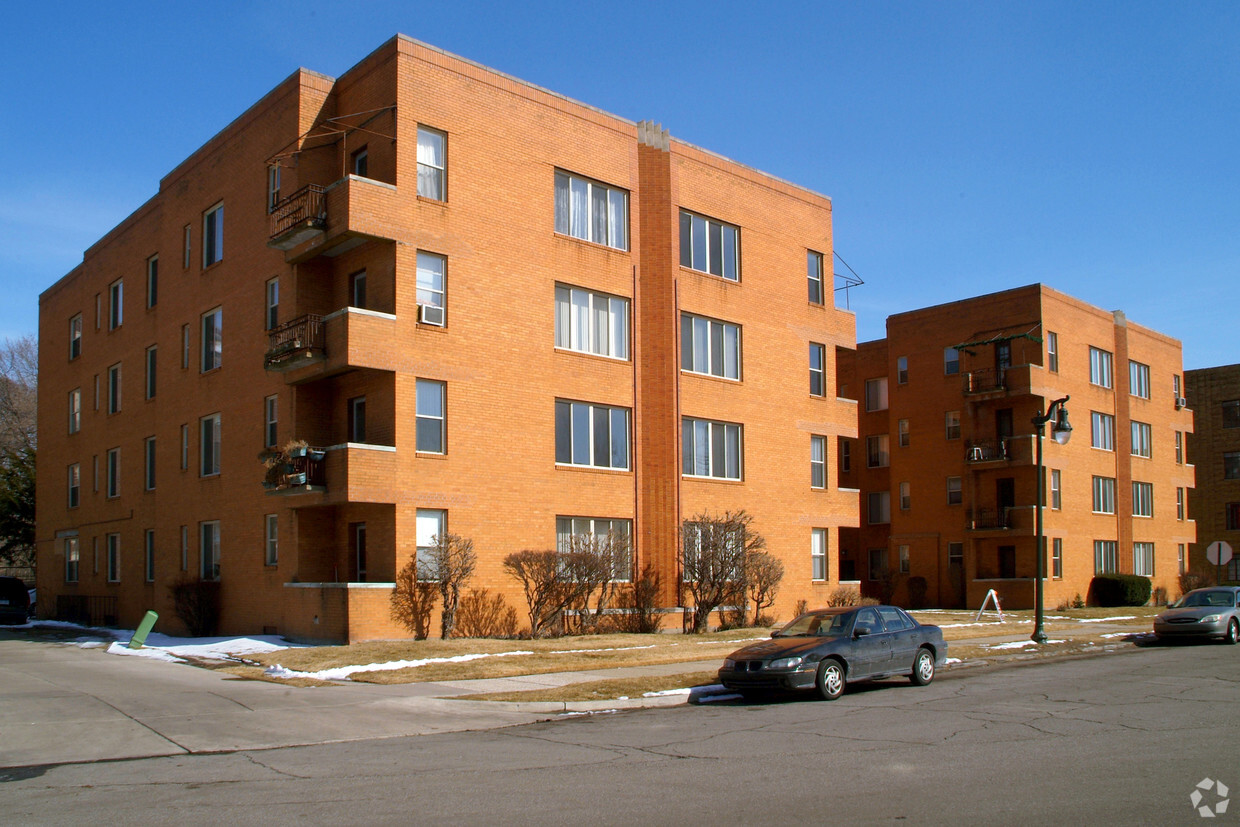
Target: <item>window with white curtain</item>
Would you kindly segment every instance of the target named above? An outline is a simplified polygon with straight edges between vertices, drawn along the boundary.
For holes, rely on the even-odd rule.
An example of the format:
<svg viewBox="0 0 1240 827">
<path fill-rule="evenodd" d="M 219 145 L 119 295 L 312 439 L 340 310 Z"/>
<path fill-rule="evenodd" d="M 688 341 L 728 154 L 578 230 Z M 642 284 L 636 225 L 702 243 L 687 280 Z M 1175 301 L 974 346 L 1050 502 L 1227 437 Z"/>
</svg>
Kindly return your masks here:
<svg viewBox="0 0 1240 827">
<path fill-rule="evenodd" d="M 1134 545 L 1134 575 L 1151 577 L 1155 574 L 1154 567 L 1154 543 L 1150 542 L 1136 542 Z"/>
<path fill-rule="evenodd" d="M 423 314 L 422 322 L 442 325 L 446 323 L 445 297 L 446 285 L 446 257 L 441 255 L 418 250 L 417 257 L 416 299 L 418 304 L 427 307 L 438 308 L 445 311 L 437 314 Z"/>
<path fill-rule="evenodd" d="M 444 133 L 419 125 L 417 134 L 418 196 L 442 201 L 446 200 L 446 155 L 445 151 L 446 137 Z"/>
<path fill-rule="evenodd" d="M 812 580 L 828 580 L 827 555 L 827 530 L 823 528 L 813 528 L 811 532 L 811 546 Z"/>
<path fill-rule="evenodd" d="M 555 406 L 556 463 L 627 470 L 629 466 L 629 409 L 597 405 L 581 402 L 557 400 Z"/>
<path fill-rule="evenodd" d="M 558 170 L 555 174 L 555 232 L 622 250 L 628 250 L 628 192 L 573 174 Z"/>
<path fill-rule="evenodd" d="M 1092 509 L 1094 513 L 1115 514 L 1116 479 L 1112 478 L 1093 476 L 1092 481 Z"/>
<path fill-rule="evenodd" d="M 814 434 L 811 438 L 811 488 L 822 489 L 826 487 L 826 453 L 827 437 Z"/>
<path fill-rule="evenodd" d="M 1108 414 L 1094 411 L 1091 415 L 1091 447 L 1110 451 L 1114 451 L 1114 417 Z"/>
<path fill-rule="evenodd" d="M 1095 562 L 1095 574 L 1117 573 L 1118 569 L 1118 545 L 1116 541 L 1110 540 L 1094 540 Z"/>
<path fill-rule="evenodd" d="M 1091 346 L 1089 350 L 1090 364 L 1090 383 L 1096 385 L 1107 388 L 1111 388 L 1113 383 L 1112 374 L 1112 353 Z"/>
<path fill-rule="evenodd" d="M 1131 425 L 1131 455 L 1147 458 L 1152 457 L 1152 428 L 1150 424 L 1132 420 Z"/>
<path fill-rule="evenodd" d="M 1150 369 L 1149 365 L 1134 361 L 1129 361 L 1130 373 L 1130 383 L 1129 392 L 1133 396 L 1145 399 L 1150 399 Z"/>
<path fill-rule="evenodd" d="M 628 330 L 629 301 L 625 298 L 558 284 L 555 289 L 555 347 L 625 360 L 629 358 Z"/>
<path fill-rule="evenodd" d="M 685 476 L 722 478 L 738 480 L 742 478 L 742 427 L 736 424 L 689 418 L 682 418 L 682 472 Z"/>
<path fill-rule="evenodd" d="M 1134 517 L 1154 517 L 1153 484 L 1148 482 L 1142 482 L 1132 481 L 1132 511 Z"/>
<path fill-rule="evenodd" d="M 740 376 L 740 326 L 733 324 L 684 313 L 681 318 L 681 370 L 739 380 Z"/>
</svg>

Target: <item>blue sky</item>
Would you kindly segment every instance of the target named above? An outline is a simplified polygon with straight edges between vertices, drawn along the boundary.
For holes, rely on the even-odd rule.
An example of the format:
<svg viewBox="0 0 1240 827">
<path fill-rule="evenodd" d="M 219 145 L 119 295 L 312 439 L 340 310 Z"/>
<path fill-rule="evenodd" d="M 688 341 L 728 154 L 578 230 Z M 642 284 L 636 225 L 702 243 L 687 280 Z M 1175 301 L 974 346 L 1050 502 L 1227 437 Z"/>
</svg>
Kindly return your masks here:
<svg viewBox="0 0 1240 827">
<path fill-rule="evenodd" d="M 37 331 L 37 295 L 78 263 L 87 247 L 157 191 L 159 178 L 299 66 L 338 76 L 398 31 L 630 119 L 657 120 L 678 137 L 833 197 L 836 250 L 867 282 L 850 294 L 860 340 L 881 338 L 889 314 L 1039 281 L 1183 340 L 1186 369 L 1240 362 L 1240 3 L 1228 2 L 679 2 L 363 2 L 23 3 L 7 8 L 0 38 L 0 67 L 6 80 L 0 133 L 0 285 L 0 338 Z"/>
</svg>

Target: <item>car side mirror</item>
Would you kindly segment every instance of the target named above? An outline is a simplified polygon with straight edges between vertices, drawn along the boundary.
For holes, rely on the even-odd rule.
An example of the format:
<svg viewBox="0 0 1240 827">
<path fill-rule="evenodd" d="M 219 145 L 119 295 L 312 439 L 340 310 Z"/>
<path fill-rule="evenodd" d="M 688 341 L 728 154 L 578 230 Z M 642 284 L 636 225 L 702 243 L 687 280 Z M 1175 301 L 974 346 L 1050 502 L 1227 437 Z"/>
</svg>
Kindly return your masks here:
<svg viewBox="0 0 1240 827">
<path fill-rule="evenodd" d="M 854 629 L 853 635 L 853 639 L 857 639 L 863 636 L 870 634 L 870 629 L 867 627 L 858 627 Z"/>
</svg>

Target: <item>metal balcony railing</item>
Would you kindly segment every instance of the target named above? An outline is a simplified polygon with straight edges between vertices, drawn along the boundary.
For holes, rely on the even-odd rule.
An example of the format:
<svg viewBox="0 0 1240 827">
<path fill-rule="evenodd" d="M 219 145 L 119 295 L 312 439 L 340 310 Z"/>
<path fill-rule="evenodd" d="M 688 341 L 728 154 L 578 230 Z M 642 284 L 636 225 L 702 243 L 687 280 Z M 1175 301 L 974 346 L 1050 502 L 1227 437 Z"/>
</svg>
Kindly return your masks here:
<svg viewBox="0 0 1240 827">
<path fill-rule="evenodd" d="M 997 509 L 982 508 L 969 510 L 968 514 L 969 528 L 973 530 L 987 530 L 1008 529 L 1012 527 L 1011 514 L 1011 509 L 1006 507 Z"/>
<path fill-rule="evenodd" d="M 304 227 L 323 229 L 326 224 L 326 200 L 324 187 L 312 184 L 303 187 L 274 205 L 270 214 L 270 239 L 274 241 Z"/>
<path fill-rule="evenodd" d="M 988 440 L 972 440 L 967 443 L 965 457 L 967 462 L 974 463 L 1004 461 L 1009 459 L 1009 440 L 1005 438 Z"/>
<path fill-rule="evenodd" d="M 269 348 L 265 355 L 265 366 L 269 368 L 294 358 L 299 355 L 312 355 L 321 354 L 325 348 L 325 341 L 323 321 L 320 315 L 308 314 L 292 320 L 272 330 L 269 335 Z"/>
<path fill-rule="evenodd" d="M 963 390 L 964 394 L 974 394 L 983 393 L 1006 389 L 1006 370 L 992 369 L 981 369 L 967 372 L 962 374 Z"/>
</svg>

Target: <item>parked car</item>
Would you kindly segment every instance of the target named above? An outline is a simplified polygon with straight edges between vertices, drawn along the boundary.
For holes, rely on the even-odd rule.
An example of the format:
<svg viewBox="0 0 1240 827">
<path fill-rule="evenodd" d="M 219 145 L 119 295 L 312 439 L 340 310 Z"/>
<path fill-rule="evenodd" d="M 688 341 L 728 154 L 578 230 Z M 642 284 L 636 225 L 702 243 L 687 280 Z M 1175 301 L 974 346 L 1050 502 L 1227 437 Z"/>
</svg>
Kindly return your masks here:
<svg viewBox="0 0 1240 827">
<path fill-rule="evenodd" d="M 1240 639 L 1240 587 L 1222 586 L 1191 590 L 1154 619 L 1153 629 L 1156 638 L 1160 640 L 1195 638 L 1217 638 L 1228 644 L 1236 644 Z"/>
<path fill-rule="evenodd" d="M 751 644 L 729 655 L 718 673 L 720 684 L 750 697 L 771 690 L 816 690 L 821 698 L 832 701 L 843 694 L 846 684 L 898 675 L 908 676 L 914 685 L 928 685 L 947 657 L 947 645 L 938 626 L 920 624 L 899 607 L 881 605 L 877 606 L 819 609 L 802 615 L 773 633 L 770 640 Z"/>
<path fill-rule="evenodd" d="M 28 590 L 20 578 L 4 576 L 0 578 L 0 623 L 13 624 L 25 624 L 28 619 L 29 607 L 30 603 Z"/>
</svg>

